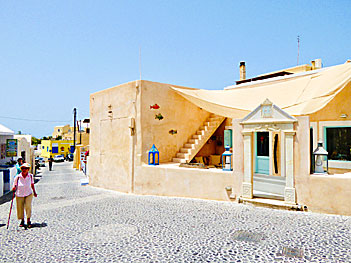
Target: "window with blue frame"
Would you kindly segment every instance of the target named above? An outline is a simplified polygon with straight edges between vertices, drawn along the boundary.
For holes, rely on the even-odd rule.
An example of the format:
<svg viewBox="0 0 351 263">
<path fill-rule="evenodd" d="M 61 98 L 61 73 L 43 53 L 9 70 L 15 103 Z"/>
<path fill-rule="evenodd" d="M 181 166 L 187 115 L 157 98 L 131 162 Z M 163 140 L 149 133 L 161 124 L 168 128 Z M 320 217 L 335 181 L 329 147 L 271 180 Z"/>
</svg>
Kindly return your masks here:
<svg viewBox="0 0 351 263">
<path fill-rule="evenodd" d="M 326 127 L 325 131 L 326 133 L 326 149 L 328 152 L 328 157 L 330 160 L 351 161 L 351 127 Z"/>
</svg>

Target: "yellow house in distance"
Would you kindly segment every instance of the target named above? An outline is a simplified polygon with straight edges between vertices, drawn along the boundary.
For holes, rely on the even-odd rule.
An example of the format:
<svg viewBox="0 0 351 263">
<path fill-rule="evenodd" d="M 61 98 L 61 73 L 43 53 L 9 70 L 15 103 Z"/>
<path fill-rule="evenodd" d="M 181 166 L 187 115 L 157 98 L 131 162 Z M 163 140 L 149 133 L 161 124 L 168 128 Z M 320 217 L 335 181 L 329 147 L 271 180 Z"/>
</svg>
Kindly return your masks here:
<svg viewBox="0 0 351 263">
<path fill-rule="evenodd" d="M 56 139 L 57 137 L 62 136 L 60 137 L 64 140 L 73 140 L 74 127 L 71 127 L 68 123 L 67 125 L 61 126 L 55 126 L 52 134 L 52 138 Z M 76 131 L 78 132 L 78 130 L 76 127 Z"/>
<path fill-rule="evenodd" d="M 63 155 L 64 157 L 68 156 L 66 155 L 73 152 L 73 140 L 42 140 L 41 143 L 41 157 L 48 158 L 53 157 L 57 155 Z"/>
<path fill-rule="evenodd" d="M 52 139 L 56 139 L 60 136 L 62 140 L 74 140 L 74 128 L 67 124 L 68 125 L 60 126 L 55 126 L 52 135 Z M 89 128 L 81 129 L 80 130 L 77 124 L 76 131 L 76 144 L 89 145 Z"/>
</svg>

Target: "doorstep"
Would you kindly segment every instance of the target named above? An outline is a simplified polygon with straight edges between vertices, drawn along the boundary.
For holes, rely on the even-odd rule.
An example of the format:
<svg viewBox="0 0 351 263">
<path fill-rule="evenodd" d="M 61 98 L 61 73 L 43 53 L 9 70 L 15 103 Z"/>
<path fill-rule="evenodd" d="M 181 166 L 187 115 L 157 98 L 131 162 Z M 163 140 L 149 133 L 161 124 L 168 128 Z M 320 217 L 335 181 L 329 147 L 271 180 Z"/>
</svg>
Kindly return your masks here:
<svg viewBox="0 0 351 263">
<path fill-rule="evenodd" d="M 253 199 L 241 197 L 239 197 L 238 200 L 239 203 L 247 204 L 251 204 L 255 206 L 261 207 L 265 207 L 269 208 L 286 210 L 303 211 L 302 207 L 300 205 L 294 204 L 288 204 L 283 201 L 279 200 L 270 199 L 264 198 L 260 198 L 254 197 Z"/>
</svg>

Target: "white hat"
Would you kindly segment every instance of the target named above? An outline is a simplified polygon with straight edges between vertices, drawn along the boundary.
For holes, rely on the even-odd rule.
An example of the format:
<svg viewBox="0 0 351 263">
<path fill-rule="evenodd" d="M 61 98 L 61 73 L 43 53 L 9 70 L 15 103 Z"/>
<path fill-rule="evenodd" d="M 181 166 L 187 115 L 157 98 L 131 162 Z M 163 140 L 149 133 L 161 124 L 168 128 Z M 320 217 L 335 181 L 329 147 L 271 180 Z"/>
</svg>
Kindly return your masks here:
<svg viewBox="0 0 351 263">
<path fill-rule="evenodd" d="M 30 168 L 30 164 L 28 163 L 24 163 L 20 166 L 21 170 L 23 168 Z"/>
</svg>

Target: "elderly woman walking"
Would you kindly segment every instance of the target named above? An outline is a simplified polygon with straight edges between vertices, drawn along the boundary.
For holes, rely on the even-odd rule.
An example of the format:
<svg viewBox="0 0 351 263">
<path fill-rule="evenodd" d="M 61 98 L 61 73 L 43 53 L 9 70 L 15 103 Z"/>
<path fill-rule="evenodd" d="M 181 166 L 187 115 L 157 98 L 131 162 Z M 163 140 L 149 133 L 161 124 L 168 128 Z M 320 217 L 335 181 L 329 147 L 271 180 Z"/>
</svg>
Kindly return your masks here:
<svg viewBox="0 0 351 263">
<path fill-rule="evenodd" d="M 30 228 L 32 227 L 31 221 L 30 221 L 32 209 L 32 203 L 33 193 L 36 198 L 37 194 L 35 190 L 34 183 L 33 175 L 29 173 L 30 164 L 26 163 L 21 165 L 21 173 L 16 176 L 14 180 L 13 188 L 12 190 L 16 192 L 17 215 L 18 219 L 21 220 L 20 227 L 25 227 L 24 216 L 24 209 L 26 213 L 27 223 L 27 227 Z"/>
</svg>

